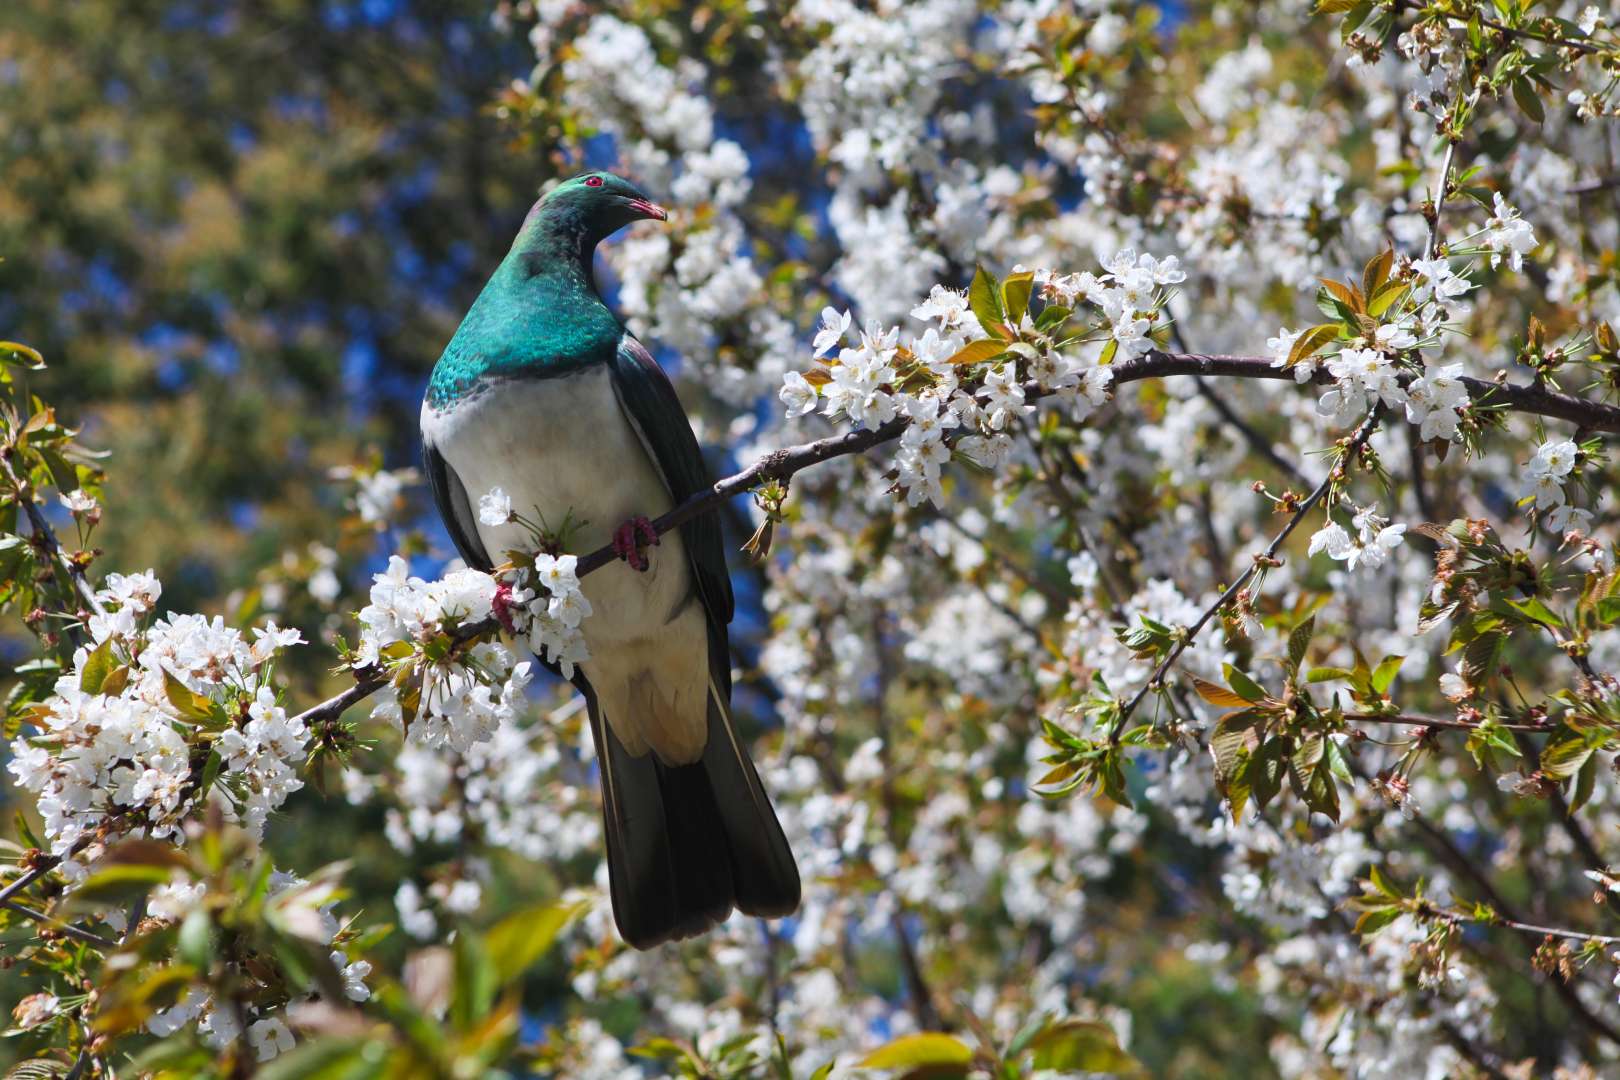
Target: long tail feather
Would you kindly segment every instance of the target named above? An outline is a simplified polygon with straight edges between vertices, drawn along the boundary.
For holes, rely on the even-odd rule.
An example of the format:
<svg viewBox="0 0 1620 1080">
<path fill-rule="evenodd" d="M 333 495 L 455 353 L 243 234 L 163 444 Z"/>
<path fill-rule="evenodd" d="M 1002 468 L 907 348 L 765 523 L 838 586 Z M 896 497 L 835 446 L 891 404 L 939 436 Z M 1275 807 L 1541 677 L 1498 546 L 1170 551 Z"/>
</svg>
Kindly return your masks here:
<svg viewBox="0 0 1620 1080">
<path fill-rule="evenodd" d="M 748 753 L 738 739 L 726 703 L 718 687 L 711 684 L 708 742 L 700 765 L 706 773 L 728 837 L 736 907 L 747 914 L 778 918 L 792 913 L 800 902 L 800 881 L 794 857 Z"/>
<path fill-rule="evenodd" d="M 665 766 L 650 752 L 638 757 L 628 753 L 602 717 L 594 693 L 585 694 L 602 773 L 605 832 L 615 921 L 624 940 L 639 949 L 704 933 L 725 918 L 734 906 L 752 916 L 779 917 L 790 913 L 799 905 L 800 883 L 793 856 L 747 752 L 737 739 L 718 687 L 711 686 L 708 742 L 702 759 L 687 766 Z"/>
</svg>

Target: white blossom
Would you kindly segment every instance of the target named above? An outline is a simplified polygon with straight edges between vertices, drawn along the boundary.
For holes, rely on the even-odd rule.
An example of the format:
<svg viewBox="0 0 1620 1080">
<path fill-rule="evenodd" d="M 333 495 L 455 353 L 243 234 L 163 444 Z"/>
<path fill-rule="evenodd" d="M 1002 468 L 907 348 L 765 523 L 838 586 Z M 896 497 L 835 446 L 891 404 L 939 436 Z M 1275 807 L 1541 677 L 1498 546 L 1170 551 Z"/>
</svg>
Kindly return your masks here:
<svg viewBox="0 0 1620 1080">
<path fill-rule="evenodd" d="M 479 498 L 479 520 L 482 525 L 497 526 L 506 524 L 512 520 L 512 505 L 510 497 L 499 487 L 494 487 Z"/>
</svg>

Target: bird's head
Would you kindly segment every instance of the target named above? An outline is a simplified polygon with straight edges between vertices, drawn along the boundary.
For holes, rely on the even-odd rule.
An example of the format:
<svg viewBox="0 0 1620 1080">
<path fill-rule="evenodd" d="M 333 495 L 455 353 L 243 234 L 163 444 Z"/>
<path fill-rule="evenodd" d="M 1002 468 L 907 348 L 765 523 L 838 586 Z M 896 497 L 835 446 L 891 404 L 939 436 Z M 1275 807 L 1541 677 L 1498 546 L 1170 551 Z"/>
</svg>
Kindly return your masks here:
<svg viewBox="0 0 1620 1080">
<path fill-rule="evenodd" d="M 523 232 L 528 233 L 531 226 L 539 223 L 561 231 L 573 232 L 592 245 L 631 223 L 642 219 L 668 220 L 667 212 L 652 201 L 633 184 L 624 178 L 605 171 L 592 171 L 573 177 L 556 186 L 536 203 L 526 219 Z"/>
</svg>

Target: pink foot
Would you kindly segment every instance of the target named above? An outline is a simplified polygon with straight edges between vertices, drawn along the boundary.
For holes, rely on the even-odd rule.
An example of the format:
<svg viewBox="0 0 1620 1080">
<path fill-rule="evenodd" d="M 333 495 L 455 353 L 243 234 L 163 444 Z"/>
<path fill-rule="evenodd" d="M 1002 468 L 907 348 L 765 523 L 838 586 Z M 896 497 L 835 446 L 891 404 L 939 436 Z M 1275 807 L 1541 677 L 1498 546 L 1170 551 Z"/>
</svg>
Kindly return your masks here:
<svg viewBox="0 0 1620 1080">
<path fill-rule="evenodd" d="M 516 634 L 513 615 L 514 606 L 512 602 L 512 586 L 506 582 L 500 582 L 497 586 L 495 594 L 492 600 L 492 613 L 503 628 L 510 634 Z"/>
<path fill-rule="evenodd" d="M 645 554 L 645 548 L 659 545 L 659 537 L 648 518 L 638 515 L 626 521 L 615 529 L 612 538 L 612 546 L 615 553 L 635 570 L 643 572 L 649 568 L 649 562 Z"/>
</svg>

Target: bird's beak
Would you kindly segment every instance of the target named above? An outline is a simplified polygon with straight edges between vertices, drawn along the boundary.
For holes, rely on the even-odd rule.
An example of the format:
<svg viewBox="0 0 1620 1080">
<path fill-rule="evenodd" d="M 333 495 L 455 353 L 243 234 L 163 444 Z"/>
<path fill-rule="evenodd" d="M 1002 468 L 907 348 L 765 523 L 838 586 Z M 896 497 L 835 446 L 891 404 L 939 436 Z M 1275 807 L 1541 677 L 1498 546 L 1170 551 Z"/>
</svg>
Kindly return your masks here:
<svg viewBox="0 0 1620 1080">
<path fill-rule="evenodd" d="M 629 204 L 630 208 L 635 211 L 643 218 L 668 221 L 668 212 L 662 207 L 643 199 L 630 199 Z"/>
</svg>

